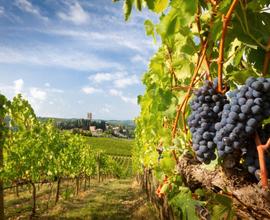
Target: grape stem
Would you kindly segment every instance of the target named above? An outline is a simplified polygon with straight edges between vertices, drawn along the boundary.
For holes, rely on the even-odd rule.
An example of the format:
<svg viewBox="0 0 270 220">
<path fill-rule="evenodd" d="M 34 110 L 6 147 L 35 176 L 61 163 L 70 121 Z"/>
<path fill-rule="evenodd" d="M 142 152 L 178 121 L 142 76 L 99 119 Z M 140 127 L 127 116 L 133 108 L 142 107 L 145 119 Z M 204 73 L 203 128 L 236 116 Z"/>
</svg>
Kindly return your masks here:
<svg viewBox="0 0 270 220">
<path fill-rule="evenodd" d="M 224 16 L 223 14 L 222 19 L 223 21 L 222 34 L 219 46 L 219 50 L 218 67 L 218 91 L 219 93 L 223 93 L 224 92 L 222 86 L 222 77 L 223 65 L 224 53 L 225 37 L 227 33 L 228 25 L 231 19 L 232 14 L 238 2 L 238 0 L 234 0 L 231 5 L 226 15 Z"/>
<path fill-rule="evenodd" d="M 168 67 L 170 74 L 171 72 L 172 79 L 171 84 L 172 84 L 171 86 L 173 87 L 173 79 L 176 85 L 177 83 L 177 78 L 174 67 L 173 68 L 172 62 L 173 64 L 172 59 L 172 54 L 171 50 L 167 44 L 166 46 L 166 50 L 168 58 Z"/>
<path fill-rule="evenodd" d="M 204 72 L 203 72 L 199 78 L 194 82 L 194 86 L 195 85 L 200 81 L 201 81 L 204 76 L 210 74 L 206 71 Z"/>
<path fill-rule="evenodd" d="M 209 0 L 210 3 L 214 6 L 218 5 L 216 4 L 218 3 L 214 0 Z"/>
<path fill-rule="evenodd" d="M 198 31 L 201 43 L 201 45 L 204 45 L 207 40 L 204 40 L 202 35 L 201 34 L 201 24 L 200 19 L 201 13 L 201 9 L 200 5 L 198 5 L 197 12 L 195 18 L 195 19 L 197 26 Z M 206 65 L 207 71 L 206 75 L 208 80 L 211 81 L 212 81 L 210 73 L 210 65 L 209 61 L 207 57 L 207 54 L 204 59 Z M 206 44 L 205 46 L 207 46 Z"/>
<path fill-rule="evenodd" d="M 196 79 L 197 75 L 206 54 L 207 47 L 209 47 L 208 42 L 209 38 L 211 36 L 209 32 L 207 39 L 204 41 L 202 42 L 201 40 L 201 47 L 199 52 L 197 64 L 192 77 L 191 82 L 188 88 L 189 89 L 183 101 L 179 107 L 178 108 L 176 116 L 173 127 L 172 133 L 172 137 L 174 138 L 176 134 L 177 124 L 179 120 L 180 116 L 181 112 L 182 113 L 182 117 L 185 130 L 187 133 L 187 130 L 185 120 L 185 110 L 188 100 L 190 97 L 192 89 L 205 74 L 208 74 L 209 78 L 210 76 L 210 72 L 206 73 L 203 73 L 197 81 Z M 210 28 L 213 26 L 214 18 L 216 15 L 216 5 L 217 7 L 216 1 L 212 1 L 216 3 L 214 5 L 213 3 L 212 13 L 210 23 Z M 198 9 L 197 12 L 197 17 L 198 15 L 200 9 Z M 199 27 L 201 30 L 201 26 L 199 23 Z M 209 64 L 209 70 L 210 68 L 210 63 L 208 60 Z M 199 18 L 195 18 L 195 20 L 197 19 Z"/>
<path fill-rule="evenodd" d="M 264 150 L 265 152 L 270 146 L 270 137 L 264 146 L 263 144 L 262 144 L 259 136 L 257 132 L 256 131 L 255 138 L 255 142 L 257 147 L 258 155 L 259 159 L 260 171 L 262 186 L 263 188 L 267 188 L 268 186 L 268 176 L 266 166 L 264 154 Z"/>
<path fill-rule="evenodd" d="M 180 85 L 172 87 L 173 90 L 182 91 L 188 91 L 189 87 L 190 86 L 183 86 Z"/>
<path fill-rule="evenodd" d="M 263 71 L 263 76 L 267 75 L 269 71 L 270 54 L 270 50 L 268 51 L 266 51 L 264 62 Z M 267 48 L 270 48 L 270 37 L 268 43 Z"/>
<path fill-rule="evenodd" d="M 189 88 L 189 86 L 185 86 L 177 85 L 179 86 L 175 86 L 171 89 L 178 91 L 185 91 L 187 92 Z M 201 80 L 203 80 L 201 79 L 209 73 L 206 71 L 205 72 L 204 71 L 196 81 L 195 79 L 194 85 L 195 85 Z M 194 91 L 193 87 L 192 89 L 191 87 L 191 91 Z"/>
<path fill-rule="evenodd" d="M 206 46 L 207 42 L 206 42 L 201 49 L 201 57 L 200 55 L 199 61 L 194 71 L 194 73 L 192 77 L 190 85 L 186 94 L 183 101 L 179 107 L 177 111 L 176 117 L 174 123 L 172 133 L 172 138 L 175 138 L 177 127 L 177 126 L 181 112 L 183 111 L 181 110 L 185 110 L 188 100 L 191 95 L 191 92 L 194 85 L 194 83 L 198 74 L 200 68 L 203 62 L 204 58 L 206 54 Z M 183 116 L 184 118 L 184 115 Z"/>
</svg>

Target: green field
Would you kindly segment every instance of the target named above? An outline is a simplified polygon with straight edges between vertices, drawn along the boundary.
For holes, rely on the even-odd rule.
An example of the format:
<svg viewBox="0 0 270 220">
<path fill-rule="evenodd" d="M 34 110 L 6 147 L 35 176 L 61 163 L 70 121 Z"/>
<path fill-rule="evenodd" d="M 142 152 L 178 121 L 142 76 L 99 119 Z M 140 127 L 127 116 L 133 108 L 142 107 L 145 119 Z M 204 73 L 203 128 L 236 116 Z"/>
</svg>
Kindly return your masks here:
<svg viewBox="0 0 270 220">
<path fill-rule="evenodd" d="M 134 140 L 121 139 L 117 138 L 113 138 L 95 137 L 87 137 L 89 143 L 93 149 L 99 149 L 104 151 L 105 153 L 113 155 L 122 155 L 131 156 L 131 151 L 134 144 Z"/>
</svg>

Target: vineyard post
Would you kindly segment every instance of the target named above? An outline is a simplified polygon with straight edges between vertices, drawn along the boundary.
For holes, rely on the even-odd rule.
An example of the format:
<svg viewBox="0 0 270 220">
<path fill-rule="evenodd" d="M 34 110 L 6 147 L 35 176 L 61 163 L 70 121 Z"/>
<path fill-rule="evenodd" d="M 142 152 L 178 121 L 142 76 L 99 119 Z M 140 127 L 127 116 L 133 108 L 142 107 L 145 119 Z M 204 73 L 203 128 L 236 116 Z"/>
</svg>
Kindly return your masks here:
<svg viewBox="0 0 270 220">
<path fill-rule="evenodd" d="M 59 200 L 60 192 L 61 177 L 58 177 L 57 182 L 57 187 L 56 194 L 55 203 L 56 205 Z"/>
<path fill-rule="evenodd" d="M 80 194 L 79 193 L 79 187 L 80 181 L 78 180 L 80 180 L 78 176 L 74 177 L 76 178 L 76 195 Z"/>
<path fill-rule="evenodd" d="M 100 184 L 100 153 L 98 153 L 97 162 L 98 176 L 98 181 Z"/>
<path fill-rule="evenodd" d="M 86 191 L 87 187 L 87 175 L 85 173 L 84 178 L 84 191 Z"/>
<path fill-rule="evenodd" d="M 16 186 L 16 196 L 19 197 L 19 187 L 17 183 Z"/>
</svg>

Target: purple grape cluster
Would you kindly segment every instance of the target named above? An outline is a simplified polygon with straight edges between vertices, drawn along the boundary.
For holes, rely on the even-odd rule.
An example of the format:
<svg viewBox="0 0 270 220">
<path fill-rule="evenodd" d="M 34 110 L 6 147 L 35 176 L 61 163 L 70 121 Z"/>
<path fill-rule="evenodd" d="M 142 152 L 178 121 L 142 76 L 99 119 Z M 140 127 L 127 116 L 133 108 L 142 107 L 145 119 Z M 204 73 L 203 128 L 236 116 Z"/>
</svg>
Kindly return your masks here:
<svg viewBox="0 0 270 220">
<path fill-rule="evenodd" d="M 207 81 L 206 80 L 203 86 L 194 92 L 195 96 L 193 100 L 189 103 L 192 110 L 192 114 L 188 117 L 188 125 L 192 134 L 193 150 L 194 150 L 199 161 L 203 162 L 207 164 L 216 158 L 215 151 L 215 144 L 213 140 L 216 134 L 216 130 L 215 125 L 217 121 L 219 121 L 223 107 L 228 102 L 226 97 L 216 92 L 217 86 L 217 81 L 215 78 L 214 83 Z"/>
<path fill-rule="evenodd" d="M 213 140 L 217 147 L 218 151 L 218 156 L 221 158 L 232 153 L 236 150 L 240 150 L 244 153 L 247 152 L 248 139 L 256 130 L 262 121 L 264 119 L 270 116 L 270 79 L 262 78 L 255 78 L 251 77 L 246 80 L 246 84 L 242 86 L 238 89 L 234 90 L 231 94 L 230 103 L 225 104 L 221 115 L 221 120 L 215 124 L 216 134 Z"/>
<path fill-rule="evenodd" d="M 265 136 L 264 139 L 269 137 L 270 133 L 270 126 L 263 129 L 260 128 L 262 121 L 270 116 L 270 79 L 266 78 L 257 78 L 250 77 L 246 81 L 244 85 L 233 91 L 228 93 L 229 101 L 226 96 L 216 92 L 217 88 L 217 79 L 212 83 L 206 80 L 203 86 L 194 92 L 195 97 L 190 103 L 192 112 L 188 119 L 188 123 L 192 136 L 193 149 L 195 152 L 198 160 L 207 164 L 216 158 L 215 150 L 217 147 L 218 157 L 223 158 L 239 151 L 243 156 L 245 163 L 244 163 L 249 172 L 256 175 L 258 171 L 259 166 L 256 146 L 254 142 L 253 134 L 258 131 Z M 270 162 L 268 162 L 270 167 Z"/>
</svg>

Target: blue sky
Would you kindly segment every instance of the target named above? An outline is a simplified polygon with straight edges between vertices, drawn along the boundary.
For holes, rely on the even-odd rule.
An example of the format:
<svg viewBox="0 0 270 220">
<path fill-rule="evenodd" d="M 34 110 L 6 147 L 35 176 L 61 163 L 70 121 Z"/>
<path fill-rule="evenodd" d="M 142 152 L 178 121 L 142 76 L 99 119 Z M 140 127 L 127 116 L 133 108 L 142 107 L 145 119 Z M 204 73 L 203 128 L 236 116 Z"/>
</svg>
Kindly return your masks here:
<svg viewBox="0 0 270 220">
<path fill-rule="evenodd" d="M 137 103 L 137 95 L 143 94 L 144 88 L 140 80 L 147 67 L 148 61 L 157 49 L 158 46 L 153 43 L 152 39 L 146 36 L 143 23 L 145 19 L 158 19 L 149 12 L 138 13 L 134 11 L 129 22 L 124 22 L 122 7 L 122 1 L 114 3 L 110 0 L 0 0 L 0 92 L 10 98 L 19 93 L 29 100 L 38 116 L 75 118 L 85 118 L 87 112 L 92 112 L 94 118 L 105 119 L 132 119 L 139 114 L 139 107 Z"/>
</svg>

